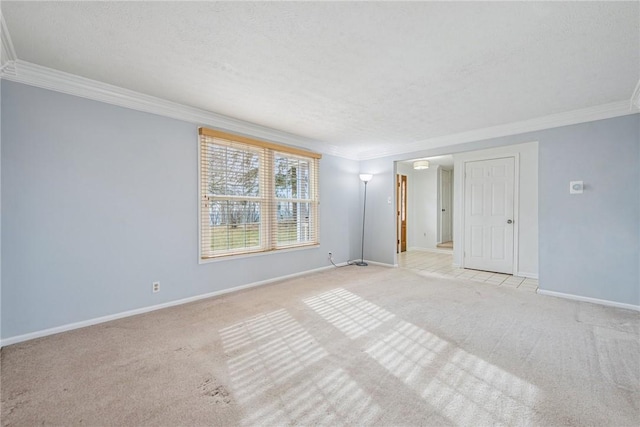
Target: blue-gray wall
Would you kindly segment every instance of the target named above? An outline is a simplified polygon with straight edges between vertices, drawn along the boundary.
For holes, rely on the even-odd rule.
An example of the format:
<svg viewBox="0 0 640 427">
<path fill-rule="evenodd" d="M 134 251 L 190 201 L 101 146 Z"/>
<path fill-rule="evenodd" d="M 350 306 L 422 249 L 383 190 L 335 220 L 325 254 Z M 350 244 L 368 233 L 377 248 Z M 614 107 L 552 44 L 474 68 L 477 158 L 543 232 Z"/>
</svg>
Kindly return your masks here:
<svg viewBox="0 0 640 427">
<path fill-rule="evenodd" d="M 394 196 L 394 161 L 471 151 L 535 141 L 539 142 L 538 174 L 539 220 L 539 288 L 546 290 L 640 306 L 640 195 L 637 189 L 640 185 L 640 114 L 486 140 L 361 162 L 360 168 L 377 174 L 369 186 L 368 202 L 375 210 L 367 225 L 365 258 L 388 264 L 395 263 L 395 241 L 396 237 L 394 208 L 387 204 L 387 199 Z M 586 188 L 584 195 L 569 195 L 569 180 L 584 180 Z"/>
<path fill-rule="evenodd" d="M 539 140 L 539 273 L 541 289 L 631 304 L 640 305 L 640 114 L 413 153 L 404 156 L 359 162 L 324 155 L 321 162 L 320 191 L 321 247 L 198 265 L 197 253 L 197 128 L 192 124 L 2 80 L 1 155 L 1 335 L 2 339 L 278 277 L 327 265 L 326 253 L 331 250 L 338 262 L 359 257 L 363 186 L 356 176 L 359 171 L 376 174 L 368 186 L 365 259 L 390 264 L 395 263 L 394 160 L 461 152 Z M 569 180 L 585 180 L 586 192 L 580 196 L 568 195 Z M 160 280 L 162 291 L 152 294 L 151 282 Z"/>
<path fill-rule="evenodd" d="M 539 145 L 539 237 L 540 287 L 547 290 L 631 304 L 640 306 L 640 282 L 638 256 L 640 249 L 640 199 L 636 190 L 640 185 L 640 115 L 636 115 L 559 128 L 550 133 Z M 569 182 L 573 180 L 584 180 L 584 194 L 569 194 Z"/>
<path fill-rule="evenodd" d="M 1 337 L 5 339 L 37 331 L 327 266 L 327 252 L 332 251 L 337 262 L 346 261 L 352 254 L 354 241 L 360 241 L 351 231 L 360 227 L 358 162 L 325 155 L 320 162 L 320 247 L 198 265 L 197 125 L 2 80 L 1 166 L 2 240 Z M 152 281 L 161 281 L 161 292 L 151 293 Z"/>
</svg>

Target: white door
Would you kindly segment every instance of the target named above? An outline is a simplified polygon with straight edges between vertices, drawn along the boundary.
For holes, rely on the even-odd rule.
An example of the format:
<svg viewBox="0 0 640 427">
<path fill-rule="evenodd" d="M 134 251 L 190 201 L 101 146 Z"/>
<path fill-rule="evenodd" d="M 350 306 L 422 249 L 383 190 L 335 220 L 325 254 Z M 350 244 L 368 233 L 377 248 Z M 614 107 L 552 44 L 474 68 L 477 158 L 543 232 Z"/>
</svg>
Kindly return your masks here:
<svg viewBox="0 0 640 427">
<path fill-rule="evenodd" d="M 441 243 L 452 241 L 452 214 L 451 210 L 452 202 L 452 190 L 451 171 L 449 170 L 440 169 L 440 201 L 441 205 L 440 208 L 441 222 L 440 220 L 441 228 Z"/>
<path fill-rule="evenodd" d="M 514 157 L 482 161 L 466 162 L 465 167 L 464 246 L 464 267 L 474 269 L 513 274 L 514 228 Z"/>
</svg>

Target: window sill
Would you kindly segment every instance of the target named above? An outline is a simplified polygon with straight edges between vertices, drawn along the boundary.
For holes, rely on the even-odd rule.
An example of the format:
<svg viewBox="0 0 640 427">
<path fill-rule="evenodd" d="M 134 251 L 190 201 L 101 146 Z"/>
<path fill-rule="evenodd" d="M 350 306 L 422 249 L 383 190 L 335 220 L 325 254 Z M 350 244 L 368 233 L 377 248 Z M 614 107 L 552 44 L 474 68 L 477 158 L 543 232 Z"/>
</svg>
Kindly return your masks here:
<svg viewBox="0 0 640 427">
<path fill-rule="evenodd" d="M 313 249 L 318 249 L 320 246 L 320 244 L 312 244 L 314 245 L 309 245 L 277 250 L 266 251 L 233 255 L 229 255 L 212 258 L 204 259 L 200 258 L 198 264 L 205 264 L 249 258 L 260 256 L 273 255 L 298 251 Z"/>
</svg>

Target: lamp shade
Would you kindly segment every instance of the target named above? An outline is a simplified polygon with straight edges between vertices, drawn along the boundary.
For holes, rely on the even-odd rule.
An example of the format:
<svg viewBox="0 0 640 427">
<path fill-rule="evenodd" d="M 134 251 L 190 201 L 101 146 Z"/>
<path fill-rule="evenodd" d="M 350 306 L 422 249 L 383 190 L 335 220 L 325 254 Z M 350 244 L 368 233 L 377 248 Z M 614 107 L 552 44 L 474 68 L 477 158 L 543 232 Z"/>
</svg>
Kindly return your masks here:
<svg viewBox="0 0 640 427">
<path fill-rule="evenodd" d="M 363 182 L 367 182 L 371 180 L 373 176 L 372 174 L 368 174 L 364 173 L 359 175 L 360 178 Z"/>
<path fill-rule="evenodd" d="M 419 170 L 428 169 L 429 167 L 429 162 L 426 160 L 419 160 L 413 162 L 413 166 L 414 170 Z"/>
</svg>

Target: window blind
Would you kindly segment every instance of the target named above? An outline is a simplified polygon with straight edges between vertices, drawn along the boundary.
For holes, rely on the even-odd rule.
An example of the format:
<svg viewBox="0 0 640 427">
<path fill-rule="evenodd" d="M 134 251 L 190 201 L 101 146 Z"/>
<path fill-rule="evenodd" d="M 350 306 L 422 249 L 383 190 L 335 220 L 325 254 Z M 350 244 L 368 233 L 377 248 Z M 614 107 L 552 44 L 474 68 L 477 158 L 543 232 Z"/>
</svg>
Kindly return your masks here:
<svg viewBox="0 0 640 427">
<path fill-rule="evenodd" d="M 201 259 L 206 259 L 237 254 L 260 252 L 318 244 L 318 184 L 319 154 L 204 128 L 200 128 L 200 253 Z"/>
</svg>

